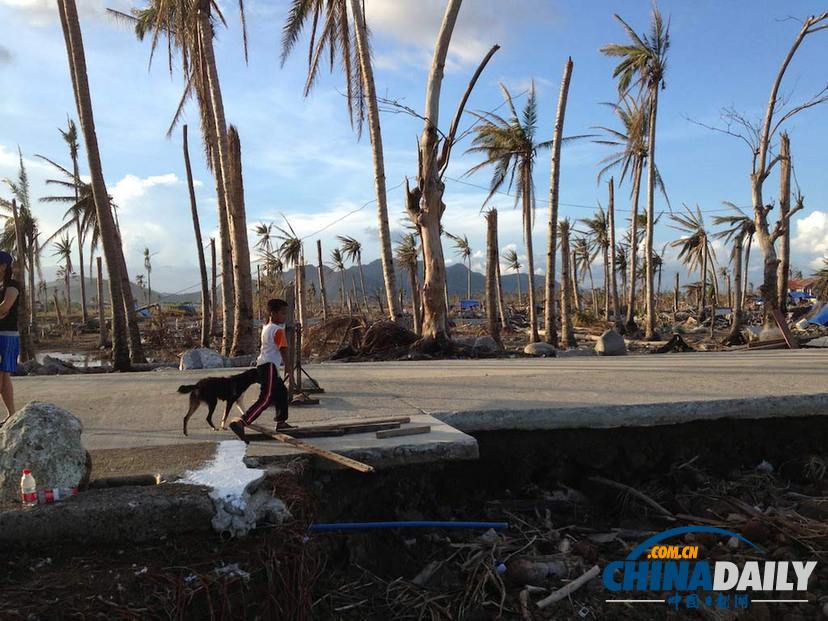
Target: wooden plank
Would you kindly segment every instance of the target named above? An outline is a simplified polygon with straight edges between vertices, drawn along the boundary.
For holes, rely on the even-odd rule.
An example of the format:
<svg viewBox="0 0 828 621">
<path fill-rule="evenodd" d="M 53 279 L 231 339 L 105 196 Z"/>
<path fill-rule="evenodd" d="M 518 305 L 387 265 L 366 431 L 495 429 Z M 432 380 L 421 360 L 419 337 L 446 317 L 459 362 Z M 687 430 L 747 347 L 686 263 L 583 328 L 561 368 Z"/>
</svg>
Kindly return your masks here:
<svg viewBox="0 0 828 621">
<path fill-rule="evenodd" d="M 375 472 L 375 469 L 371 466 L 363 463 L 316 446 L 301 441 L 285 434 L 268 430 L 267 428 L 254 424 L 248 424 L 247 427 L 285 443 L 328 460 L 349 468 L 365 473 Z"/>
<path fill-rule="evenodd" d="M 398 417 L 394 418 L 374 419 L 353 419 L 350 421 L 342 421 L 328 424 L 300 426 L 293 429 L 298 429 L 311 431 L 320 431 L 334 429 L 345 429 L 349 430 L 372 425 L 397 423 L 395 424 L 405 424 L 410 422 L 410 417 Z M 287 431 L 292 434 L 292 429 Z"/>
<path fill-rule="evenodd" d="M 376 432 L 376 438 L 380 439 L 397 437 L 415 435 L 430 433 L 431 429 L 430 425 L 421 425 L 419 426 L 403 427 L 396 429 L 381 430 Z"/>
<path fill-rule="evenodd" d="M 379 424 L 352 426 L 342 426 L 331 429 L 318 429 L 314 427 L 304 427 L 288 428 L 281 430 L 281 432 L 292 437 L 297 438 L 332 437 L 339 437 L 347 434 L 368 433 L 384 430 L 397 429 L 400 427 L 400 423 L 377 423 Z M 251 435 L 250 438 L 257 440 L 265 440 L 272 439 L 265 436 L 255 436 Z"/>
<path fill-rule="evenodd" d="M 773 346 L 778 346 L 782 345 L 787 346 L 787 344 L 784 338 L 780 338 L 776 339 L 770 339 L 754 341 L 750 341 L 748 344 L 748 349 L 763 348 L 769 348 Z"/>
<path fill-rule="evenodd" d="M 800 347 L 797 339 L 791 332 L 784 317 L 779 309 L 773 308 L 772 313 L 774 318 L 783 335 L 785 341 L 790 349 L 799 349 Z"/>
</svg>

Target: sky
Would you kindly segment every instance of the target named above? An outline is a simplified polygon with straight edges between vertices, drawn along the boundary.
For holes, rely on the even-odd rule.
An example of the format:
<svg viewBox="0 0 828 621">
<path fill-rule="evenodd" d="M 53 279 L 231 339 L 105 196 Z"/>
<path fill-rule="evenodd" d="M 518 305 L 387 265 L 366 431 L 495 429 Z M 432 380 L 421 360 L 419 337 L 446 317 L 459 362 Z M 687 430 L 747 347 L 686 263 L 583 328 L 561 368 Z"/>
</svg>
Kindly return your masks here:
<svg viewBox="0 0 828 621">
<path fill-rule="evenodd" d="M 359 140 L 348 121 L 341 74 L 323 72 L 309 97 L 304 97 L 307 32 L 283 67 L 279 63 L 281 27 L 289 6 L 288 0 L 245 0 L 251 53 L 245 65 L 236 0 L 221 0 L 228 26 L 218 30 L 217 55 L 227 118 L 238 127 L 241 139 L 248 224 L 289 221 L 298 234 L 312 243 L 321 238 L 326 255 L 337 243 L 336 235 L 352 235 L 364 243 L 364 262 L 379 258 L 370 144 L 366 133 Z M 759 121 L 774 77 L 803 17 L 826 8 L 820 0 L 695 0 L 661 0 L 658 5 L 672 26 L 665 90 L 660 94 L 656 159 L 673 209 L 700 205 L 710 229 L 714 215 L 726 213 L 722 200 L 749 207 L 751 154 L 744 143 L 696 124 L 721 125 L 721 109 L 731 107 Z M 105 9 L 145 5 L 144 0 L 78 0 L 99 143 L 107 186 L 116 203 L 131 280 L 143 271 L 143 249 L 153 252 L 153 288 L 170 293 L 198 290 L 199 277 L 181 150 L 180 128 L 165 137 L 183 87 L 180 74 L 168 72 L 164 47 L 149 67 L 149 46 L 107 15 Z M 539 106 L 538 139 L 550 140 L 563 66 L 570 55 L 574 63 L 564 134 L 589 134 L 616 121 L 604 103 L 617 100 L 612 61 L 598 51 L 604 44 L 626 40 L 612 13 L 616 10 L 639 33 L 648 27 L 650 0 L 466 0 L 460 11 L 444 80 L 440 125 L 445 129 L 473 70 L 492 45 L 500 45 L 467 104 L 468 111 L 502 110 L 501 82 L 522 106 L 534 80 Z M 22 151 L 35 199 L 56 193 L 45 182 L 55 171 L 33 156 L 39 153 L 68 166 L 69 157 L 58 130 L 76 113 L 67 68 L 66 54 L 54 0 L 0 0 L 0 178 L 17 176 L 17 147 Z M 444 0 L 365 0 L 378 94 L 421 112 L 434 42 L 445 5 Z M 821 105 L 788 122 L 796 177 L 807 206 L 794 220 L 792 266 L 810 274 L 828 253 L 828 178 L 824 173 L 828 107 Z M 454 234 L 467 235 L 474 251 L 473 268 L 483 271 L 485 226 L 481 210 L 492 174 L 485 170 L 466 177 L 479 156 L 465 153 L 469 139 L 455 147 L 446 178 L 444 228 Z M 606 207 L 606 187 L 595 182 L 599 162 L 609 151 L 589 139 L 563 146 L 559 215 L 576 220 L 590 216 L 600 203 Z M 412 116 L 388 111 L 381 115 L 392 239 L 403 234 L 403 178 L 416 175 L 416 143 L 423 122 Z M 824 61 L 828 47 L 828 30 L 807 38 L 788 71 L 782 90 L 792 106 L 819 91 L 828 81 Z M 204 241 L 216 233 L 216 192 L 201 151 L 197 112 L 192 104 L 186 110 Z M 534 240 L 537 271 L 544 269 L 550 155 L 541 151 L 534 172 L 537 206 Z M 519 213 L 511 196 L 497 194 L 488 205 L 498 207 L 501 249 L 514 246 L 526 262 Z M 35 214 L 46 237 L 60 226 L 65 206 L 35 202 Z M 656 251 L 680 236 L 665 213 L 654 232 Z M 629 218 L 629 186 L 616 193 L 618 236 Z M 664 280 L 670 284 L 678 267 L 675 249 L 667 247 Z M 53 278 L 56 260 L 51 247 L 44 248 L 43 261 L 46 278 Z M 778 197 L 777 172 L 766 181 L 766 201 Z M 727 265 L 729 251 L 718 240 L 715 247 L 719 265 Z M 759 260 L 754 260 L 748 279 L 759 285 Z M 659 195 L 655 211 L 668 212 L 668 204 Z M 451 247 L 445 247 L 448 262 L 458 261 Z M 595 262 L 595 282 L 601 282 L 601 263 Z M 476 120 L 467 113 L 463 128 Z"/>
</svg>

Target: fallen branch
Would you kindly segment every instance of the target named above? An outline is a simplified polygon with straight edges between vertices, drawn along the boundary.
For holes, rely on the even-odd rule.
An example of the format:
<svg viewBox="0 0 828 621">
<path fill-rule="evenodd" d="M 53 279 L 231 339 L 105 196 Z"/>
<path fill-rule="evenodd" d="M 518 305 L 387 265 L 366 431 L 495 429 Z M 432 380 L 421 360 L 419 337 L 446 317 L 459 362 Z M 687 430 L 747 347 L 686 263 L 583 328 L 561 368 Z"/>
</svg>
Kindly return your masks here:
<svg viewBox="0 0 828 621">
<path fill-rule="evenodd" d="M 537 602 L 536 606 L 542 609 L 567 597 L 572 593 L 580 588 L 588 582 L 599 575 L 600 569 L 597 564 L 585 573 L 558 590 L 552 593 L 545 598 Z"/>
<path fill-rule="evenodd" d="M 673 513 L 643 493 L 628 485 L 598 476 L 591 476 L 588 480 L 624 491 L 634 496 L 653 508 L 672 521 L 676 519 Z"/>
</svg>

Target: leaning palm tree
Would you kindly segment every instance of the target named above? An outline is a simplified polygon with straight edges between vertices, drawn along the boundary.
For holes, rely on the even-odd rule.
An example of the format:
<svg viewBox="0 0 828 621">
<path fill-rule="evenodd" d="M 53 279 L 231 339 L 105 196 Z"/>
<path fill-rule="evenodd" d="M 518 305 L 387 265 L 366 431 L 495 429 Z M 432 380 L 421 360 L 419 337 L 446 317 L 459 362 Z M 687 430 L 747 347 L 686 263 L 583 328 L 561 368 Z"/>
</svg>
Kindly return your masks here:
<svg viewBox="0 0 828 621">
<path fill-rule="evenodd" d="M 523 233 L 527 256 L 529 311 L 529 342 L 539 341 L 535 297 L 535 280 L 532 236 L 535 203 L 533 170 L 538 150 L 549 148 L 552 141 L 536 142 L 537 108 L 534 84 L 530 89 L 526 104 L 519 115 L 509 90 L 501 83 L 504 99 L 510 111 L 508 119 L 494 113 L 474 114 L 480 122 L 473 128 L 474 138 L 468 153 L 481 153 L 484 157 L 483 161 L 469 169 L 468 175 L 490 166 L 494 168 L 486 202 L 505 185 L 510 190 L 515 187 L 515 206 L 522 202 Z"/>
<path fill-rule="evenodd" d="M 454 243 L 455 247 L 455 251 L 458 257 L 467 264 L 467 299 L 471 299 L 471 261 L 472 251 L 467 236 L 463 235 L 462 237 L 446 233 L 446 234 Z"/>
<path fill-rule="evenodd" d="M 701 294 L 699 298 L 698 315 L 700 320 L 707 300 L 708 273 L 714 273 L 715 252 L 712 245 L 712 239 L 706 230 L 702 213 L 698 205 L 692 210 L 684 204 L 684 212 L 678 212 L 670 214 L 670 218 L 677 224 L 670 226 L 686 235 L 674 241 L 669 245 L 679 249 L 678 259 L 691 270 L 698 269 L 701 277 Z M 715 312 L 715 304 L 711 318 Z"/>
<path fill-rule="evenodd" d="M 334 248 L 331 252 L 331 266 L 335 271 L 339 272 L 340 278 L 340 285 L 339 289 L 340 295 L 340 306 L 343 313 L 345 309 L 345 291 L 346 285 L 345 276 L 346 268 L 341 250 L 338 248 Z"/>
<path fill-rule="evenodd" d="M 129 370 L 131 356 L 133 362 L 144 362 L 145 358 L 136 320 L 134 300 L 132 295 L 119 232 L 116 227 L 106 189 L 96 134 L 83 42 L 75 0 L 58 0 L 58 8 L 66 47 L 71 79 L 81 128 L 84 138 L 94 199 L 109 276 L 110 298 L 112 313 L 113 353 L 113 365 L 116 370 Z"/>
<path fill-rule="evenodd" d="M 659 10 L 653 7 L 649 32 L 640 36 L 619 16 L 615 15 L 616 20 L 621 24 L 630 40 L 624 44 L 611 44 L 600 48 L 603 54 L 621 59 L 612 76 L 618 79 L 618 92 L 625 96 L 633 86 L 637 86 L 644 97 L 647 114 L 647 158 L 648 166 L 647 189 L 647 224 L 645 248 L 646 296 L 645 339 L 652 340 L 657 338 L 653 282 L 653 234 L 655 226 L 654 204 L 657 179 L 655 160 L 656 121 L 658 109 L 658 94 L 665 86 L 664 80 L 670 43 L 669 22 L 665 23 Z"/>
<path fill-rule="evenodd" d="M 609 321 L 610 313 L 610 284 L 609 261 L 610 239 L 609 228 L 610 228 L 608 215 L 601 206 L 592 217 L 582 219 L 581 223 L 585 225 L 587 234 L 591 243 L 602 256 L 604 280 L 604 315 L 606 320 Z M 597 317 L 597 307 L 594 310 Z"/>
<path fill-rule="evenodd" d="M 388 216 L 383 147 L 378 105 L 372 65 L 369 35 L 362 2 L 358 0 L 292 0 L 283 31 L 281 60 L 283 65 L 296 44 L 305 25 L 311 22 L 311 32 L 308 53 L 308 69 L 304 92 L 306 97 L 314 85 L 320 65 L 328 57 L 332 70 L 335 57 L 341 57 L 346 89 L 346 101 L 352 125 L 361 133 L 362 124 L 367 114 L 372 148 L 382 268 L 389 313 L 392 322 L 400 315 L 399 302 L 395 294 L 397 289 L 394 269 Z"/>
<path fill-rule="evenodd" d="M 366 312 L 368 312 L 369 304 L 368 298 L 366 294 L 366 290 L 363 267 L 361 259 L 362 247 L 361 243 L 352 237 L 344 236 L 337 236 L 341 244 L 341 249 L 344 257 L 353 263 L 355 263 L 358 267 L 362 297 L 365 305 Z"/>
<path fill-rule="evenodd" d="M 517 281 L 517 286 L 518 306 L 522 306 L 521 284 L 520 279 L 520 274 L 521 264 L 517 253 L 515 249 L 509 248 L 503 252 L 502 258 L 505 262 L 507 268 L 515 272 Z"/>
<path fill-rule="evenodd" d="M 743 319 L 743 309 L 746 292 L 747 275 L 750 247 L 755 231 L 755 224 L 754 220 L 734 204 L 725 202 L 735 213 L 731 215 L 713 217 L 713 224 L 717 226 L 723 226 L 727 227 L 716 234 L 716 238 L 724 239 L 732 243 L 730 258 L 734 274 L 734 292 L 733 309 L 731 315 L 731 328 L 725 342 L 729 344 L 736 344 L 742 341 L 741 330 Z M 747 258 L 743 261 L 743 250 L 747 244 Z M 744 278 L 745 287 L 741 286 Z"/>
<path fill-rule="evenodd" d="M 419 250 L 417 242 L 417 238 L 414 233 L 410 233 L 403 236 L 400 240 L 395 251 L 395 257 L 399 265 L 408 272 L 412 301 L 412 311 L 414 327 L 414 332 L 420 335 L 422 327 L 422 319 L 420 305 L 419 286 Z"/>
<path fill-rule="evenodd" d="M 54 251 L 53 256 L 57 257 L 62 263 L 61 267 L 64 279 L 64 283 L 66 303 L 66 312 L 68 322 L 71 310 L 71 296 L 70 281 L 73 268 L 72 261 L 72 245 L 73 239 L 67 236 L 63 236 L 60 240 L 54 243 Z"/>
</svg>

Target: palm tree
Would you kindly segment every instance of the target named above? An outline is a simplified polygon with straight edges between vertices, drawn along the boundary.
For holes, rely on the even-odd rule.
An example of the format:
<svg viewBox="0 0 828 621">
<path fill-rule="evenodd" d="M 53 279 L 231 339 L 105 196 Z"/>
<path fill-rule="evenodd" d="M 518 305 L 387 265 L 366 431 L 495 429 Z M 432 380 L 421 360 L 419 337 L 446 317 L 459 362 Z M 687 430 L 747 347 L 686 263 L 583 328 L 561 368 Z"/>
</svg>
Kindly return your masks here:
<svg viewBox="0 0 828 621">
<path fill-rule="evenodd" d="M 285 265 L 294 268 L 294 282 L 299 321 L 300 325 L 305 326 L 305 289 L 303 249 L 302 241 L 291 227 L 290 223 L 286 221 L 286 228 L 275 227 L 278 233 L 277 238 L 280 244 L 277 250 L 279 256 Z"/>
<path fill-rule="evenodd" d="M 144 260 L 144 265 L 146 270 L 147 286 L 147 303 L 150 304 L 151 302 L 151 273 L 152 269 L 151 260 L 151 255 L 148 247 L 145 247 L 143 254 Z"/>
<path fill-rule="evenodd" d="M 622 25 L 631 42 L 624 44 L 609 44 L 600 50 L 608 56 L 620 58 L 620 63 L 614 68 L 613 77 L 618 79 L 618 91 L 623 96 L 635 84 L 644 95 L 647 111 L 647 158 L 648 166 L 647 189 L 647 226 L 645 247 L 646 299 L 645 339 L 652 340 L 659 337 L 656 332 L 656 313 L 654 301 L 653 277 L 654 273 L 652 262 L 653 250 L 653 234 L 655 226 L 654 204 L 657 175 L 655 164 L 655 141 L 659 91 L 665 88 L 664 80 L 670 43 L 669 22 L 665 23 L 659 10 L 653 7 L 649 32 L 640 36 L 619 16 L 615 15 L 616 20 Z"/>
<path fill-rule="evenodd" d="M 369 302 L 366 293 L 364 274 L 361 259 L 361 252 L 362 248 L 361 243 L 352 237 L 344 236 L 337 236 L 342 245 L 341 249 L 345 258 L 358 266 L 362 296 L 365 306 L 366 313 L 369 307 Z"/>
<path fill-rule="evenodd" d="M 508 120 L 494 113 L 476 114 L 480 122 L 473 129 L 475 136 L 468 153 L 482 153 L 485 160 L 469 169 L 468 175 L 489 166 L 494 166 L 489 193 L 486 202 L 507 183 L 508 191 L 515 187 L 515 205 L 522 201 L 523 232 L 527 255 L 527 263 L 530 331 L 529 342 L 539 341 L 535 299 L 535 283 L 532 235 L 535 202 L 533 172 L 537 151 L 551 146 L 551 141 L 536 143 L 537 108 L 534 84 L 530 89 L 526 104 L 519 115 L 515 107 L 511 94 L 504 84 L 500 84 L 504 98 L 511 112 Z"/>
<path fill-rule="evenodd" d="M 331 253 L 331 265 L 334 270 L 339 272 L 340 276 L 340 288 L 339 286 L 341 307 L 343 313 L 345 308 L 345 289 L 346 285 L 345 278 L 345 274 L 346 268 L 344 262 L 344 258 L 340 249 L 336 247 Z"/>
<path fill-rule="evenodd" d="M 332 70 L 335 57 L 341 57 L 346 87 L 346 101 L 352 126 L 361 134 L 362 124 L 367 114 L 373 159 L 381 260 L 389 315 L 393 322 L 400 316 L 399 302 L 396 297 L 396 278 L 394 270 L 388 215 L 383 146 L 368 30 L 361 0 L 292 0 L 283 31 L 281 60 L 283 65 L 297 42 L 303 28 L 309 20 L 312 24 L 308 58 L 308 70 L 304 93 L 307 97 L 315 82 L 320 64 L 327 56 Z"/>
<path fill-rule="evenodd" d="M 186 80 L 185 89 L 169 131 L 181 117 L 185 102 L 194 95 L 199 105 L 207 161 L 216 178 L 219 214 L 218 221 L 222 252 L 223 353 L 242 354 L 253 345 L 252 332 L 253 309 L 252 300 L 252 275 L 250 270 L 246 223 L 240 165 L 237 140 L 231 140 L 232 128 L 228 129 L 214 48 L 216 22 L 226 23 L 217 0 L 150 0 L 144 9 L 133 9 L 131 15 L 113 11 L 115 15 L 132 25 L 139 40 L 151 35 L 151 60 L 161 37 L 168 37 L 168 66 L 172 73 L 174 54 L 180 54 L 182 73 Z M 247 54 L 247 40 L 243 0 L 239 0 L 245 58 Z"/>
<path fill-rule="evenodd" d="M 575 338 L 572 324 L 571 291 L 570 247 L 569 243 L 571 227 L 571 223 L 568 218 L 560 221 L 558 229 L 560 241 L 561 255 L 561 327 L 560 348 L 565 350 L 577 344 Z"/>
<path fill-rule="evenodd" d="M 592 302 L 592 310 L 595 317 L 598 317 L 598 306 L 591 265 L 602 249 L 586 237 L 582 236 L 573 240 L 572 249 L 574 255 L 576 259 L 576 265 L 575 274 L 579 273 L 582 278 L 585 273 L 589 276 Z"/>
<path fill-rule="evenodd" d="M 40 260 L 42 250 L 39 241 L 39 222 L 33 213 L 30 196 L 30 186 L 26 169 L 22 156 L 22 152 L 18 147 L 19 162 L 18 175 L 17 179 L 3 179 L 3 183 L 7 185 L 17 203 L 19 224 L 21 229 L 22 239 L 18 242 L 12 203 L 0 197 L 0 210 L 5 213 L 6 221 L 4 227 L 0 233 L 0 247 L 19 256 L 25 257 L 25 262 L 28 268 L 28 305 L 29 315 L 26 319 L 28 323 L 31 335 L 36 333 L 36 291 L 34 277 L 35 269 L 42 279 Z"/>
<path fill-rule="evenodd" d="M 254 233 L 257 239 L 255 246 L 259 255 L 263 259 L 272 255 L 273 251 L 274 236 L 273 235 L 273 223 L 266 224 L 262 222 L 254 226 Z"/>
<path fill-rule="evenodd" d="M 515 249 L 510 248 L 505 250 L 502 257 L 506 264 L 508 269 L 509 269 L 516 273 L 517 280 L 517 284 L 518 306 L 522 306 L 522 301 L 520 277 L 521 264 L 517 253 Z"/>
<path fill-rule="evenodd" d="M 628 296 L 627 284 L 628 264 L 629 264 L 628 257 L 630 250 L 629 246 L 623 241 L 616 244 L 613 255 L 616 267 L 617 273 L 621 275 L 622 281 L 622 291 Z M 629 298 L 623 301 L 628 305 L 629 303 Z"/>
<path fill-rule="evenodd" d="M 721 238 L 733 243 L 730 256 L 734 274 L 734 282 L 735 292 L 731 317 L 731 329 L 725 341 L 730 344 L 735 344 L 741 342 L 741 329 L 743 318 L 743 307 L 746 294 L 746 286 L 742 288 L 742 278 L 747 283 L 747 274 L 748 264 L 746 259 L 743 266 L 742 256 L 744 246 L 747 241 L 747 254 L 749 259 L 750 246 L 755 230 L 754 220 L 734 204 L 725 202 L 736 214 L 714 217 L 713 222 L 715 226 L 723 226 L 727 228 L 715 234 L 715 238 Z"/>
<path fill-rule="evenodd" d="M 75 0 L 58 0 L 58 5 L 79 119 L 84 137 L 97 217 L 101 231 L 101 239 L 109 273 L 110 298 L 112 309 L 113 365 L 116 370 L 128 370 L 130 365 L 130 351 L 133 361 L 137 362 L 145 360 L 136 321 L 134 300 L 131 291 L 119 233 L 116 228 L 106 190 L 96 135 L 83 43 Z"/>
<path fill-rule="evenodd" d="M 679 249 L 678 259 L 684 263 L 690 270 L 698 269 L 701 277 L 701 293 L 699 300 L 698 316 L 701 320 L 707 296 L 707 284 L 708 272 L 715 274 L 714 270 L 715 252 L 712 246 L 712 239 L 706 230 L 702 213 L 697 205 L 694 212 L 684 204 L 684 213 L 679 212 L 670 214 L 670 217 L 676 224 L 671 227 L 686 234 L 680 239 L 673 241 L 670 245 Z M 711 322 L 715 309 L 715 303 L 711 315 Z"/>
<path fill-rule="evenodd" d="M 417 238 L 414 233 L 410 233 L 403 236 L 400 240 L 396 248 L 395 255 L 396 259 L 400 266 L 408 272 L 412 299 L 412 311 L 414 326 L 414 332 L 420 335 L 422 328 L 422 320 L 420 304 L 419 287 L 419 250 L 417 242 Z"/>
<path fill-rule="evenodd" d="M 66 304 L 66 311 L 67 321 L 69 321 L 71 309 L 71 298 L 70 281 L 73 268 L 72 263 L 72 245 L 73 239 L 64 235 L 59 241 L 54 243 L 54 251 L 53 255 L 63 263 L 61 267 L 64 281 Z"/>
<path fill-rule="evenodd" d="M 626 272 L 622 273 L 624 282 L 629 282 L 628 300 L 625 327 L 630 332 L 636 331 L 635 316 L 636 279 L 633 275 L 637 272 L 638 241 L 640 237 L 638 226 L 640 221 L 638 210 L 641 177 L 647 156 L 646 130 L 648 123 L 647 110 L 634 98 L 626 94 L 616 103 L 607 104 L 619 120 L 621 125 L 621 130 L 600 126 L 596 128 L 605 133 L 606 137 L 594 142 L 613 148 L 612 152 L 601 160 L 602 167 L 597 176 L 599 183 L 609 171 L 620 169 L 619 187 L 627 178 L 631 178 L 632 215 L 630 219 L 630 237 L 636 245 L 631 249 L 629 267 L 631 278 L 627 278 Z"/>
<path fill-rule="evenodd" d="M 467 299 L 471 299 L 471 261 L 472 251 L 466 234 L 461 237 L 446 233 L 447 236 L 454 241 L 456 253 L 461 259 L 467 263 Z"/>
<path fill-rule="evenodd" d="M 591 218 L 585 218 L 580 221 L 586 226 L 591 243 L 601 253 L 603 262 L 604 284 L 604 311 L 605 319 L 609 322 L 610 312 L 610 274 L 609 270 L 610 230 L 610 225 L 607 213 L 600 207 Z M 594 310 L 597 317 L 597 306 Z"/>
<path fill-rule="evenodd" d="M 828 257 L 823 257 L 823 266 L 814 273 L 812 277 L 816 279 L 814 286 L 814 292 L 820 300 L 824 300 L 828 299 Z"/>
</svg>

